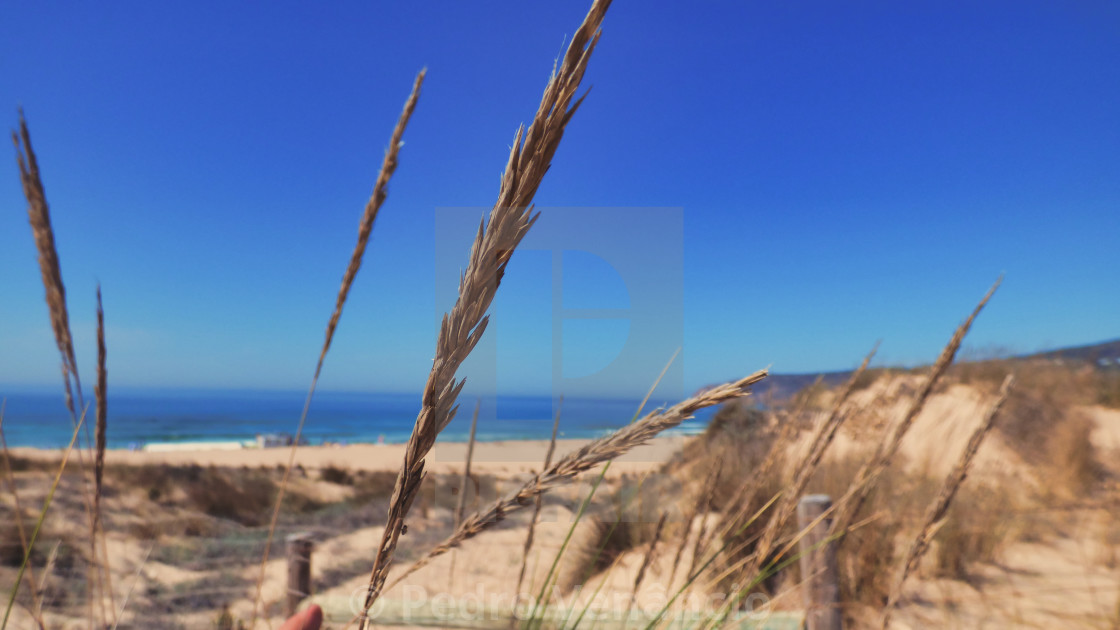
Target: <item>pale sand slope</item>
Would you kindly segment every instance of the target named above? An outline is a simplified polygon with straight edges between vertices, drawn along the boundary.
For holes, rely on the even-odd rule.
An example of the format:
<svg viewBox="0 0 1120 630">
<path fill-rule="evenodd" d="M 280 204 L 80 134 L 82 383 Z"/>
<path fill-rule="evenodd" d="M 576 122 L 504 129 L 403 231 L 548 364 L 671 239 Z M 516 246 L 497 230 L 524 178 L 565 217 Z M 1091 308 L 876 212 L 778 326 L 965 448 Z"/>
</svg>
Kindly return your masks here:
<svg viewBox="0 0 1120 630">
<path fill-rule="evenodd" d="M 956 384 L 930 396 L 900 444 L 899 453 L 908 472 L 942 478 L 953 469 L 970 438 L 997 397 L 993 394 L 985 394 L 973 387 Z M 828 460 L 854 456 L 865 457 L 910 407 L 913 394 L 923 382 L 923 376 L 904 375 L 881 379 L 852 395 L 846 406 L 853 411 L 856 419 L 843 425 L 827 455 Z M 1013 475 L 1029 481 L 1033 467 L 1004 442 L 997 430 L 988 434 L 973 463 L 971 477 L 1000 482 Z M 799 449 L 806 449 L 810 438 L 808 433 L 801 436 Z"/>
<path fill-rule="evenodd" d="M 291 453 L 291 448 L 247 449 L 236 450 L 214 450 L 159 452 L 112 450 L 106 454 L 108 464 L 141 465 L 163 464 L 232 467 L 252 467 L 286 465 Z M 403 444 L 378 445 L 354 444 L 346 446 L 300 446 L 296 454 L 296 463 L 307 468 L 323 468 L 328 466 L 371 471 L 397 471 L 402 463 L 405 448 Z M 479 442 L 475 445 L 472 469 L 478 472 L 496 474 L 517 474 L 540 471 L 549 444 L 547 440 Z M 616 459 L 610 470 L 615 473 L 643 472 L 657 467 L 679 450 L 687 438 L 675 436 L 656 438 Z M 437 443 L 427 460 L 428 471 L 439 473 L 461 472 L 467 451 L 467 443 Z M 27 448 L 16 448 L 11 451 L 17 456 L 48 460 L 58 460 L 59 451 Z M 553 462 L 587 444 L 588 440 L 558 439 Z"/>
<path fill-rule="evenodd" d="M 1102 542 L 1103 533 L 1108 531 L 1110 519 L 1099 514 L 1074 515 L 1069 520 L 1070 535 L 1040 543 L 1018 542 L 1008 547 L 999 565 L 980 565 L 973 584 L 945 579 L 912 579 L 907 586 L 905 603 L 896 615 L 891 627 L 898 630 L 926 628 L 1111 628 L 1118 620 L 1117 594 L 1120 589 L 1120 575 L 1116 570 L 1115 548 Z"/>
<path fill-rule="evenodd" d="M 1092 439 L 1096 447 L 1106 452 L 1120 450 L 1120 410 L 1098 406 L 1081 407 L 1081 411 L 1094 421 L 1096 426 L 1092 435 Z"/>
</svg>

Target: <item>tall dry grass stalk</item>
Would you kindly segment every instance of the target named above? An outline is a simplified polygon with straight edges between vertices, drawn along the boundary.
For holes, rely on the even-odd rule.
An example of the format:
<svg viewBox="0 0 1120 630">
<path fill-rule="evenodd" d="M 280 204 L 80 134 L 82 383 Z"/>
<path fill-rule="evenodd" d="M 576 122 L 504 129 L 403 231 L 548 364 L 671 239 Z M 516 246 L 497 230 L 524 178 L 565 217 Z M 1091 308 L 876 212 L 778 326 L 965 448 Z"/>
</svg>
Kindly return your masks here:
<svg viewBox="0 0 1120 630">
<path fill-rule="evenodd" d="M 624 625 L 628 622 L 632 609 L 645 576 L 654 559 L 657 547 L 660 541 L 668 513 L 662 512 L 653 535 L 634 580 L 633 586 L 624 617 Z"/>
<path fill-rule="evenodd" d="M 61 540 L 56 540 L 52 547 L 47 559 L 43 567 L 42 578 L 34 597 L 35 605 L 35 615 L 37 620 L 43 619 L 42 608 L 44 598 L 58 558 L 58 553 L 62 543 Z M 45 630 L 44 624 L 40 621 L 40 630 Z"/>
<path fill-rule="evenodd" d="M 692 575 L 703 552 L 707 549 L 708 521 L 707 514 L 719 485 L 722 472 L 722 462 L 718 462 L 711 474 L 705 490 L 701 495 L 695 511 L 700 516 L 700 523 L 688 569 L 688 575 Z M 686 524 L 686 533 L 691 527 L 691 521 Z M 678 559 L 681 553 L 678 548 Z"/>
<path fill-rule="evenodd" d="M 387 196 L 388 183 L 396 169 L 404 131 L 415 109 L 427 70 L 421 70 L 416 77 L 413 87 L 395 126 L 373 189 L 360 221 L 358 238 L 342 280 L 335 307 L 328 322 L 324 340 L 297 428 L 287 464 L 276 497 L 259 571 L 252 613 L 249 628 L 254 627 L 257 619 L 267 564 L 281 507 L 295 462 L 295 458 L 317 383 L 350 290 L 358 272 L 378 213 Z"/>
<path fill-rule="evenodd" d="M 115 599 L 113 591 L 106 534 L 101 511 L 101 501 L 103 494 L 103 481 L 107 443 L 107 352 L 105 338 L 104 312 L 102 302 L 101 288 L 99 284 L 96 289 L 97 343 L 97 382 L 95 386 L 95 427 L 94 492 L 93 503 L 95 542 L 100 539 L 101 562 L 105 572 L 105 590 L 109 600 L 109 611 L 116 611 Z"/>
<path fill-rule="evenodd" d="M 48 205 L 36 155 L 33 149 L 25 117 L 21 109 L 19 115 L 19 131 L 12 133 L 22 189 L 28 204 L 27 212 L 38 255 L 38 260 L 53 334 L 60 354 L 66 404 L 74 429 L 83 424 L 88 447 L 90 444 L 88 424 L 80 423 L 74 403 L 74 393 L 78 399 L 78 407 L 85 408 L 70 326 L 64 285 Z M 90 592 L 104 592 L 109 573 L 108 568 L 98 561 L 97 528 L 92 488 L 84 452 L 79 445 L 77 451 L 83 482 L 83 498 L 89 523 L 91 568 Z M 105 623 L 106 617 L 102 597 L 96 597 L 101 606 L 101 622 Z"/>
<path fill-rule="evenodd" d="M 794 467 L 795 473 L 792 482 L 782 490 L 782 494 L 775 506 L 773 514 L 755 546 L 754 559 L 747 566 L 747 575 L 751 577 L 767 560 L 777 539 L 796 511 L 800 499 L 842 424 L 849 415 L 843 408 L 876 352 L 879 344 L 877 342 L 846 383 L 840 394 L 833 403 L 828 416 L 819 425 L 802 460 Z"/>
<path fill-rule="evenodd" d="M 709 471 L 694 501 L 690 510 L 685 516 L 683 523 L 683 531 L 674 556 L 667 582 L 671 585 L 679 568 L 683 553 L 691 537 L 692 524 L 698 515 L 702 515 L 704 507 L 710 502 L 718 471 L 714 469 Z"/>
<path fill-rule="evenodd" d="M 830 535 L 845 531 L 859 513 L 879 476 L 888 466 L 911 425 L 923 408 L 934 387 L 951 364 L 973 322 L 1001 284 L 1002 275 L 990 288 L 969 316 L 958 328 L 935 362 L 922 386 L 904 415 L 890 430 L 884 440 L 879 443 L 873 456 L 862 465 L 843 497 L 835 503 L 836 509 L 834 519 L 829 532 Z M 845 538 L 840 538 L 839 545 L 843 544 Z"/>
<path fill-rule="evenodd" d="M 576 31 L 559 68 L 555 70 L 545 90 L 539 109 L 529 127 L 518 129 L 501 183 L 498 198 L 486 221 L 480 224 L 467 267 L 460 280 L 458 300 L 441 322 L 433 364 L 423 395 L 422 406 L 407 445 L 389 508 L 386 525 L 373 565 L 363 611 L 369 609 L 383 588 L 406 517 L 424 476 L 424 459 L 456 411 L 456 398 L 464 383 L 455 379 L 455 373 L 484 333 L 488 319 L 487 312 L 512 254 L 536 219 L 531 203 L 558 147 L 565 127 L 584 98 L 573 100 L 600 34 L 600 26 L 611 0 L 596 0 L 582 24 Z M 363 614 L 359 628 L 365 628 L 366 618 Z"/>
<path fill-rule="evenodd" d="M 95 523 L 99 525 L 101 518 L 100 506 L 103 488 L 103 479 L 107 438 L 107 376 L 106 357 L 107 353 L 105 340 L 104 317 L 100 284 L 96 288 L 97 311 L 97 383 L 95 387 L 95 403 L 96 407 L 95 418 L 95 449 L 94 476 L 95 483 L 94 506 Z"/>
<path fill-rule="evenodd" d="M 467 490 L 471 481 L 471 466 L 475 443 L 477 424 L 481 402 L 477 400 L 472 419 L 464 468 L 459 488 L 459 494 L 454 515 L 454 528 L 461 523 L 466 503 Z M 449 588 L 453 586 L 455 562 L 455 556 L 453 553 L 450 558 L 449 575 Z"/>
<path fill-rule="evenodd" d="M 519 595 L 524 582 L 530 554 L 534 540 L 535 528 L 543 506 L 543 495 L 538 495 L 535 500 L 534 510 L 527 527 L 526 539 L 523 549 L 523 557 L 516 588 L 514 593 Z M 558 403 L 551 434 L 550 443 L 543 462 L 542 471 L 549 469 L 555 450 L 557 436 L 563 401 L 562 396 Z"/>
<path fill-rule="evenodd" d="M 497 501 L 482 512 L 477 512 L 465 519 L 455 532 L 394 579 L 390 586 L 394 586 L 433 560 L 504 519 L 507 515 L 529 505 L 534 498 L 565 484 L 598 464 L 612 460 L 638 446 L 644 444 L 661 432 L 677 426 L 697 411 L 732 399 L 749 395 L 750 388 L 765 378 L 769 372 L 762 370 L 742 379 L 710 389 L 665 410 L 652 412 L 643 418 L 612 433 L 589 443 L 564 457 L 560 461 L 526 483 L 516 491 Z"/>
<path fill-rule="evenodd" d="M 42 279 L 45 290 L 53 334 L 67 374 L 74 379 L 79 397 L 81 390 L 66 303 L 66 293 L 62 278 L 48 206 L 36 156 L 33 149 L 22 109 L 19 113 L 19 133 L 12 132 L 12 138 L 16 151 L 22 188 L 28 203 L 28 216 L 36 246 Z M 71 414 L 77 416 L 72 407 Z"/>
<path fill-rule="evenodd" d="M 140 561 L 137 565 L 128 589 L 125 593 L 119 608 L 116 612 L 116 620 L 113 626 L 110 630 L 116 630 L 124 616 L 130 599 L 135 588 L 139 582 L 142 573 L 152 552 L 158 543 L 158 541 L 153 541 Z"/>
<path fill-rule="evenodd" d="M 923 525 L 900 566 L 899 572 L 882 613 L 880 626 L 885 630 L 888 626 L 893 612 L 902 596 L 902 592 L 906 579 L 916 568 L 921 558 L 928 549 L 932 539 L 943 523 L 951 503 L 967 475 L 975 455 L 993 426 L 998 413 L 1010 394 L 1014 381 L 1013 375 L 1008 375 L 1001 385 L 998 396 L 972 434 L 957 463 L 946 478 L 937 496 L 926 512 L 923 518 Z"/>
<path fill-rule="evenodd" d="M 467 490 L 468 486 L 471 482 L 471 467 L 475 443 L 477 425 L 480 407 L 480 401 L 476 401 L 476 405 L 473 413 L 463 474 L 460 485 L 459 495 L 454 516 L 454 523 L 456 527 L 461 523 L 466 502 Z"/>
</svg>

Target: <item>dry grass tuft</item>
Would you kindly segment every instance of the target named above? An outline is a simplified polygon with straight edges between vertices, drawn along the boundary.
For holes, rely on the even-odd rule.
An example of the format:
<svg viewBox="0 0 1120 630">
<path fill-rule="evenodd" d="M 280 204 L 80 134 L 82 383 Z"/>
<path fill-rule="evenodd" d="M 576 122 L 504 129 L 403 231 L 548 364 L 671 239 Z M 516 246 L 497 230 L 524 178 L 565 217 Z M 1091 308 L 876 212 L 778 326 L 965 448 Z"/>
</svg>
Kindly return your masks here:
<svg viewBox="0 0 1120 630">
<path fill-rule="evenodd" d="M 808 484 L 819 465 L 824 455 L 847 416 L 844 406 L 850 396 L 864 380 L 865 370 L 876 352 L 879 344 L 876 344 L 847 382 L 839 395 L 834 401 L 830 413 L 819 425 L 811 440 L 809 448 L 802 461 L 794 467 L 795 472 L 793 480 L 787 487 L 783 488 L 782 493 L 763 532 L 754 549 L 754 560 L 747 564 L 747 575 L 752 577 L 770 556 L 779 535 L 785 528 L 794 514 Z"/>
<path fill-rule="evenodd" d="M 355 480 L 353 475 L 349 469 L 331 464 L 319 470 L 320 478 L 323 481 L 339 485 L 353 485 Z"/>
<path fill-rule="evenodd" d="M 209 467 L 197 471 L 198 477 L 185 489 L 191 504 L 198 510 L 210 516 L 231 520 L 243 525 L 252 526 L 261 525 L 277 489 L 276 485 L 267 474 L 257 472 L 241 475 L 239 479 L 234 479 L 217 468 Z"/>
<path fill-rule="evenodd" d="M 1025 381 L 1015 374 L 1018 385 L 1007 401 L 1006 409 L 995 426 L 1004 441 L 1024 460 L 1038 464 L 1040 472 L 1038 479 L 1043 493 L 1054 499 L 1065 499 L 1083 497 L 1099 484 L 1105 473 L 1092 439 L 1094 423 L 1074 407 L 1092 398 L 1092 385 L 1081 380 L 1083 376 L 1067 369 L 1065 377 L 1048 366 L 1028 362 L 1024 367 Z"/>
<path fill-rule="evenodd" d="M 1095 422 L 1083 416 L 1074 414 L 1053 428 L 1052 436 L 1048 443 L 1048 462 L 1054 474 L 1052 478 L 1058 489 L 1051 489 L 1057 494 L 1063 492 L 1074 497 L 1085 497 L 1105 476 L 1104 468 L 1098 457 L 1097 449 L 1092 439 Z"/>
<path fill-rule="evenodd" d="M 987 486 L 963 488 L 953 500 L 941 525 L 933 535 L 934 558 L 933 571 L 935 576 L 969 582 L 975 581 L 970 568 L 973 564 L 997 562 L 1008 545 L 1019 539 L 1028 539 L 1037 535 L 1034 530 L 1044 530 L 1050 526 L 1045 523 L 1034 523 L 1027 521 L 1017 514 L 1018 505 L 1003 491 Z"/>
<path fill-rule="evenodd" d="M 945 481 L 907 472 L 904 461 L 895 461 L 868 497 L 865 510 L 872 520 L 869 525 L 846 533 L 847 542 L 838 556 L 841 598 L 854 611 L 865 606 L 874 612 L 872 623 L 876 621 L 896 586 L 899 567 L 904 561 L 915 530 L 921 528 L 945 487 Z M 996 562 L 1004 548 L 1019 538 L 1026 523 L 1006 491 L 985 485 L 964 485 L 951 497 L 937 529 L 931 533 L 931 572 L 938 577 L 969 582 L 973 579 L 971 567 L 977 563 Z M 854 452 L 842 458 L 825 460 L 807 488 L 807 492 L 841 496 L 872 452 Z"/>
</svg>

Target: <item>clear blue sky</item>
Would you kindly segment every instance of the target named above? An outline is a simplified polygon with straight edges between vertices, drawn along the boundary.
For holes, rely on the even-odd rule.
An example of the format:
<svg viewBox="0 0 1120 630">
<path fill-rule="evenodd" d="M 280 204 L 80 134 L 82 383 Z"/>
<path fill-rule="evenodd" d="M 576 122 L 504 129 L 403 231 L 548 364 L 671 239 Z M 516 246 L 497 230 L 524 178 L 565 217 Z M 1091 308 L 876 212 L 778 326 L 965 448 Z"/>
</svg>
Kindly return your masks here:
<svg viewBox="0 0 1120 630">
<path fill-rule="evenodd" d="M 657 2 L 616 0 L 584 83 L 594 88 L 570 127 L 536 200 L 547 207 L 676 207 L 682 215 L 683 297 L 667 307 L 683 313 L 683 385 L 686 390 L 769 366 L 780 373 L 848 369 L 881 337 L 881 364 L 929 362 L 999 272 L 1007 281 L 970 336 L 971 346 L 1027 351 L 1120 336 L 1120 6 L 1114 2 Z M 550 2 L 307 3 L 7 2 L 0 5 L 0 107 L 10 128 L 24 106 L 44 173 L 83 371 L 92 379 L 94 284 L 103 283 L 113 383 L 119 386 L 305 388 L 382 152 L 416 71 L 430 70 L 394 179 L 320 384 L 326 389 L 417 391 L 430 365 L 435 338 L 436 208 L 491 205 L 514 129 L 531 118 L 553 62 L 590 2 Z M 57 362 L 13 156 L 0 179 L 0 382 L 9 387 L 58 383 Z M 496 310 L 501 390 L 547 393 L 551 327 L 534 309 L 550 276 L 548 258 L 515 255 Z M 573 327 L 568 347 L 591 367 L 626 335 L 626 326 Z M 593 305 L 616 306 L 617 278 L 591 265 L 573 265 L 566 280 Z M 632 394 L 655 376 L 666 357 L 650 357 L 644 373 L 596 383 L 598 393 Z M 623 257 L 647 247 L 639 233 L 613 235 Z M 468 241 L 451 253 L 465 263 Z"/>
</svg>

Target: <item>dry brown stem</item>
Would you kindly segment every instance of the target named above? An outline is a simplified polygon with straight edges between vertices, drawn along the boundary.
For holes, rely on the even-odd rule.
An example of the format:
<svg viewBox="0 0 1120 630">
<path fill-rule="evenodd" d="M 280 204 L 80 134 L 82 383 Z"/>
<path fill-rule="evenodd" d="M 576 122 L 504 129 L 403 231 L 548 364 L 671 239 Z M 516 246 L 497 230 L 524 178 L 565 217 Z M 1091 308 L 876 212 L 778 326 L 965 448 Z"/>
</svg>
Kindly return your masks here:
<svg viewBox="0 0 1120 630">
<path fill-rule="evenodd" d="M 957 463 L 946 478 L 937 496 L 924 515 L 922 527 L 906 555 L 883 611 L 880 625 L 884 630 L 888 627 L 892 613 L 901 597 L 905 582 L 929 547 L 931 541 L 943 522 L 950 505 L 967 475 L 972 462 L 979 448 L 992 428 L 998 413 L 1010 394 L 1014 381 L 1013 375 L 1008 375 L 1002 383 L 998 396 L 972 434 Z"/>
<path fill-rule="evenodd" d="M 543 506 L 543 495 L 538 495 L 535 500 L 534 511 L 528 523 L 526 538 L 523 550 L 522 564 L 514 594 L 520 594 L 528 564 L 529 556 L 534 539 L 536 525 Z M 549 445 L 543 462 L 542 471 L 549 469 L 555 449 L 559 423 L 563 402 L 563 396 L 559 400 L 553 426 Z"/>
<path fill-rule="evenodd" d="M 101 509 L 101 500 L 103 493 L 103 479 L 107 441 L 107 356 L 104 317 L 100 284 L 96 288 L 97 311 L 97 382 L 95 386 L 95 445 L 93 509 L 95 546 L 99 533 L 101 546 L 101 560 L 105 573 L 104 580 L 106 593 L 109 599 L 109 610 L 115 614 L 116 608 L 109 562 L 107 536 L 104 530 Z"/>
<path fill-rule="evenodd" d="M 671 585 L 674 578 L 680 565 L 684 550 L 687 546 L 691 533 L 692 524 L 700 513 L 702 506 L 707 499 L 708 489 L 714 481 L 714 471 L 710 471 L 694 502 L 693 502 L 690 510 L 685 516 L 683 522 L 683 530 L 671 566 L 667 583 Z"/>
<path fill-rule="evenodd" d="M 104 316 L 100 285 L 96 289 L 97 309 L 97 383 L 95 387 L 95 402 L 96 406 L 95 421 L 95 447 L 94 478 L 95 482 L 94 505 L 95 523 L 99 524 L 101 519 L 100 503 L 103 491 L 103 478 L 107 437 L 107 384 L 106 351 L 104 321 Z"/>
<path fill-rule="evenodd" d="M 713 469 L 697 504 L 695 512 L 700 518 L 700 522 L 687 575 L 692 576 L 701 555 L 707 546 L 707 514 L 719 483 L 722 470 L 722 462 L 719 462 Z M 686 525 L 686 533 L 691 527 L 691 520 Z M 678 549 L 678 558 L 681 553 Z"/>
<path fill-rule="evenodd" d="M 460 484 L 459 495 L 454 517 L 454 523 L 456 527 L 461 523 L 466 502 L 467 489 L 471 479 L 471 466 L 475 443 L 477 425 L 480 407 L 480 401 L 476 401 L 476 406 L 473 414 L 470 431 L 467 452 L 464 466 L 464 470 Z"/>
<path fill-rule="evenodd" d="M 632 590 L 623 619 L 625 624 L 629 619 L 632 608 L 636 600 L 638 592 L 643 581 L 647 571 L 652 563 L 657 546 L 660 540 L 668 513 L 662 512 L 642 562 L 635 578 Z"/>
<path fill-rule="evenodd" d="M 477 400 L 472 419 L 467 451 L 463 473 L 459 488 L 459 494 L 454 517 L 454 526 L 458 527 L 462 519 L 466 502 L 467 490 L 471 482 L 471 465 L 473 456 L 480 405 L 480 401 Z M 449 569 L 449 588 L 453 585 L 454 575 L 455 557 L 452 553 Z"/>
<path fill-rule="evenodd" d="M 836 503 L 835 517 L 829 532 L 830 536 L 845 531 L 860 511 L 879 476 L 886 468 L 897 451 L 904 436 L 924 406 L 934 387 L 952 362 L 973 322 L 998 288 L 1002 280 L 1002 275 L 990 288 L 969 316 L 958 328 L 935 362 L 921 388 L 900 421 L 892 427 L 884 440 L 880 442 L 874 455 L 861 466 L 845 495 Z M 845 541 L 841 537 L 839 545 Z"/>
</svg>

